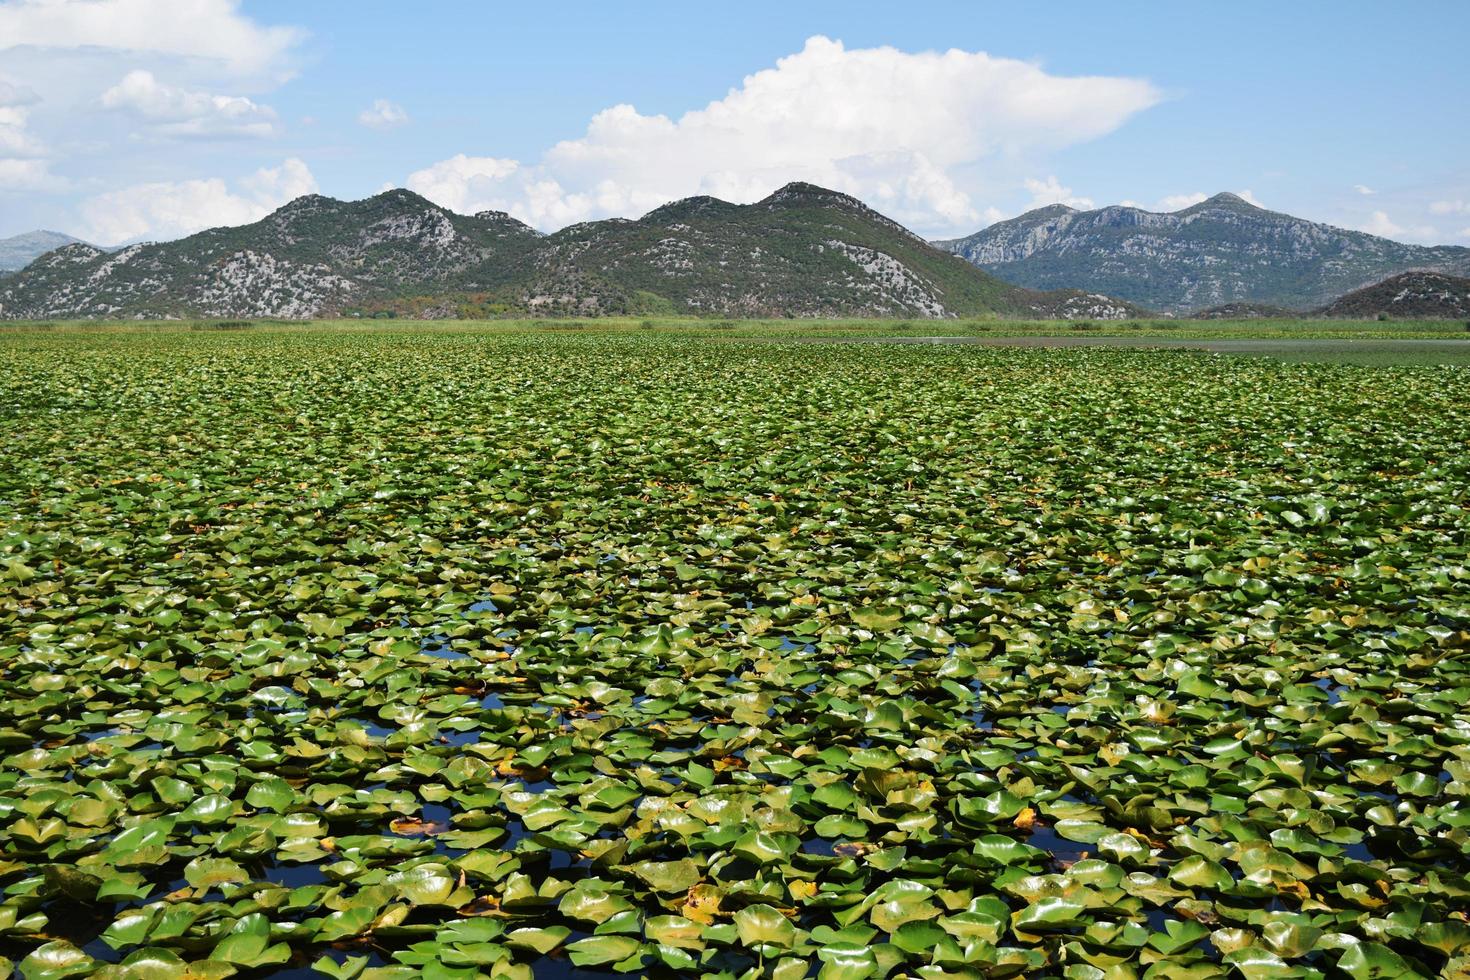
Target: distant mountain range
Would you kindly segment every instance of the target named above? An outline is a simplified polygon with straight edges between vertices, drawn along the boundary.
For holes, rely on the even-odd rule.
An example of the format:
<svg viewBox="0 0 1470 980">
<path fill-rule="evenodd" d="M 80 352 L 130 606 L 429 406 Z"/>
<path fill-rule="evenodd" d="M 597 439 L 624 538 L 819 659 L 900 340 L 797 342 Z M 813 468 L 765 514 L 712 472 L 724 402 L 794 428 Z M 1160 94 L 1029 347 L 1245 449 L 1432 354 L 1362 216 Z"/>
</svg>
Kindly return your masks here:
<svg viewBox="0 0 1470 980">
<path fill-rule="evenodd" d="M 344 202 L 316 195 L 299 198 L 252 225 L 213 229 L 173 242 L 131 246 L 111 253 L 83 244 L 67 244 L 0 282 L 0 317 L 15 319 L 170 317 L 304 317 L 387 314 L 430 317 L 684 313 L 736 317 L 933 317 L 966 316 L 1117 318 L 1145 312 L 1092 292 L 1064 289 L 1039 292 L 1006 283 L 927 242 L 847 195 L 796 182 L 749 206 L 698 196 L 661 207 L 635 221 L 618 219 L 578 224 L 546 236 L 499 211 L 459 216 L 407 190 L 392 190 L 362 201 Z"/>
<path fill-rule="evenodd" d="M 23 268 L 39 256 L 66 245 L 81 241 L 69 235 L 51 231 L 36 230 L 0 240 L 0 272 L 16 271 Z"/>
<path fill-rule="evenodd" d="M 972 317 L 1114 319 L 1160 312 L 1218 319 L 1291 315 L 1463 317 L 1470 248 L 1412 246 L 1266 211 L 1228 193 L 1167 215 L 1121 206 L 1082 212 L 1058 204 L 1004 221 L 966 239 L 930 244 L 850 196 L 797 182 L 754 204 L 737 205 L 704 196 L 675 201 L 636 220 L 616 219 L 578 224 L 546 236 L 500 211 L 461 216 L 403 189 L 348 203 L 317 195 L 298 198 L 255 224 L 209 230 L 177 241 L 104 250 L 55 232 L 36 232 L 0 241 L 0 256 L 16 264 L 40 251 L 21 271 L 0 273 L 0 319 L 379 316 L 452 317 L 694 314 L 724 317 Z"/>
<path fill-rule="evenodd" d="M 1180 314 L 1231 304 L 1313 311 L 1345 293 L 1405 271 L 1422 270 L 1470 276 L 1470 249 L 1452 246 L 1422 247 L 1317 223 L 1256 207 L 1236 195 L 1224 193 L 1174 213 L 1158 213 L 1124 205 L 1081 211 L 1062 205 L 1048 206 L 990 226 L 971 237 L 935 243 L 1007 281 L 1038 290 L 1063 286 L 1106 294 L 1164 312 Z"/>
</svg>

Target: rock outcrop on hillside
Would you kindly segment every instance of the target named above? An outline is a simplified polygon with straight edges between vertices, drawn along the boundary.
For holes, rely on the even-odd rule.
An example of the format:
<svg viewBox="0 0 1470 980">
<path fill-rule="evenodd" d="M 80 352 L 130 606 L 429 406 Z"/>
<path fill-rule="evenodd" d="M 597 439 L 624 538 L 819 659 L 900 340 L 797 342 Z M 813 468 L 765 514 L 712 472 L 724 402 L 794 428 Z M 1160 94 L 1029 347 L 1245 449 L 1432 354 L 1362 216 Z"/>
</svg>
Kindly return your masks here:
<svg viewBox="0 0 1470 980">
<path fill-rule="evenodd" d="M 1455 246 L 1423 247 L 1317 223 L 1260 208 L 1228 192 L 1176 212 L 1158 213 L 1120 205 L 1082 212 L 1063 205 L 1048 206 L 993 225 L 973 235 L 936 244 L 1007 281 L 1034 289 L 1073 288 L 1094 291 L 1164 312 L 1186 314 L 1229 303 L 1300 310 L 1314 309 L 1347 292 L 1407 270 L 1431 270 L 1462 275 L 1470 274 L 1470 249 Z"/>
</svg>

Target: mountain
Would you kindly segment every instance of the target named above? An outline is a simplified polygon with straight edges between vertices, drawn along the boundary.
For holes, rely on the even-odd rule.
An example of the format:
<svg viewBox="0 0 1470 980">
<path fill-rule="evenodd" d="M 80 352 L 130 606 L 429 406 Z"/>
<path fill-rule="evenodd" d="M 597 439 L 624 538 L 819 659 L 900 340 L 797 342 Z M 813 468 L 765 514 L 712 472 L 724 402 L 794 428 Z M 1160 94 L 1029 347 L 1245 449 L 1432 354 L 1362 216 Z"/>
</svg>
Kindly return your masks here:
<svg viewBox="0 0 1470 980">
<path fill-rule="evenodd" d="M 1300 318 L 1304 315 L 1300 312 L 1266 304 L 1242 302 L 1232 302 L 1197 311 L 1191 314 L 1194 319 L 1207 320 L 1240 320 L 1257 319 Z"/>
<path fill-rule="evenodd" d="M 1455 319 L 1470 318 L 1470 279 L 1429 272 L 1408 272 L 1349 293 L 1328 304 L 1317 312 L 1319 316 L 1367 319 L 1382 315 L 1399 318 L 1430 319 L 1440 318 Z"/>
<path fill-rule="evenodd" d="M 75 237 L 52 231 L 36 230 L 0 240 L 0 272 L 20 270 L 40 255 L 66 245 L 79 242 Z"/>
<path fill-rule="evenodd" d="M 1051 205 L 996 224 L 966 238 L 935 243 L 1005 280 L 1032 288 L 1081 287 L 1168 312 L 1184 313 L 1229 303 L 1249 303 L 1303 310 L 1319 307 L 1341 294 L 1406 270 L 1427 270 L 1470 275 L 1470 249 L 1450 246 L 1426 247 L 1403 244 L 1369 234 L 1337 228 L 1256 207 L 1236 195 L 1225 193 L 1173 213 L 1158 213 L 1121 205 L 1082 212 L 1063 205 Z"/>
<path fill-rule="evenodd" d="M 518 314 L 567 315 L 686 313 L 721 316 L 876 316 L 915 317 L 979 316 L 1120 318 L 1143 312 L 1130 305 L 1076 289 L 1037 293 L 1008 284 L 933 246 L 852 197 L 796 182 L 749 206 L 699 196 L 665 205 L 635 221 L 619 219 L 582 223 L 545 236 L 500 211 L 460 216 L 406 190 L 389 191 L 363 201 L 343 202 L 316 195 L 299 198 L 254 224 L 209 230 L 174 242 L 132 246 L 110 254 L 84 244 L 71 243 L 0 283 L 0 317 L 16 319 L 83 317 L 289 317 L 391 314 L 428 317 Z"/>
</svg>

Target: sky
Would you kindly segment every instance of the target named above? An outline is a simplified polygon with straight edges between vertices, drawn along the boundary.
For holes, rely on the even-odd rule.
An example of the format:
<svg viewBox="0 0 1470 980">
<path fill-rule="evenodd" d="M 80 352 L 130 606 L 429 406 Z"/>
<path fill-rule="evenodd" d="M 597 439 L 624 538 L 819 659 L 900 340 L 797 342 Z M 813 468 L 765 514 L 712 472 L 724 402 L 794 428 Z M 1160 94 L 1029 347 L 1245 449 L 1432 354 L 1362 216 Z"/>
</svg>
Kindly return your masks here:
<svg viewBox="0 0 1470 980">
<path fill-rule="evenodd" d="M 1084 207 L 1123 203 L 1170 211 L 1225 190 L 1275 210 L 1413 242 L 1470 245 L 1470 79 L 1464 67 L 1470 8 L 1466 0 L 1235 2 L 881 2 L 605 3 L 398 2 L 392 0 L 0 0 L 0 237 L 45 227 L 106 245 L 178 237 L 210 226 L 251 222 L 304 192 L 353 199 L 404 186 L 456 211 L 504 210 L 544 231 L 608 216 L 636 217 L 669 200 L 706 193 L 744 204 L 796 179 L 847 191 L 927 237 L 956 237 L 1046 203 Z"/>
</svg>

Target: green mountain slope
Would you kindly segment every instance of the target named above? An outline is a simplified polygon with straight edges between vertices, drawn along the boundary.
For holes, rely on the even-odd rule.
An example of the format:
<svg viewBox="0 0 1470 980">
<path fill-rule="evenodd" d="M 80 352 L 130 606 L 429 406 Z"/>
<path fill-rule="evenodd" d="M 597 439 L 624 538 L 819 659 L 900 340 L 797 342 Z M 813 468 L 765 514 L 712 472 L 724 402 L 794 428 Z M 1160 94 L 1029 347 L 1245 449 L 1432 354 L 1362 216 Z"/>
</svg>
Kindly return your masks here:
<svg viewBox="0 0 1470 980">
<path fill-rule="evenodd" d="M 316 195 L 299 198 L 258 222 L 244 226 L 213 229 L 172 242 L 131 246 L 110 254 L 84 244 L 71 244 L 41 257 L 0 287 L 0 316 L 42 318 L 73 317 L 258 316 L 306 317 L 333 312 L 356 302 L 377 300 L 403 290 L 451 288 L 468 271 L 503 255 L 517 255 L 541 237 L 525 225 L 497 212 L 465 217 L 451 213 L 408 191 L 390 191 L 360 202 L 342 202 Z"/>
<path fill-rule="evenodd" d="M 1406 270 L 1429 270 L 1470 275 L 1470 248 L 1414 246 L 1305 220 L 1255 207 L 1234 194 L 1222 194 L 1174 213 L 1157 213 L 1120 205 L 1082 212 L 1057 204 L 998 223 L 968 237 L 936 244 L 1005 280 L 1033 288 L 1081 287 L 1165 311 L 1183 313 L 1231 303 L 1259 304 L 1301 310 L 1316 308 L 1344 293 Z"/>
<path fill-rule="evenodd" d="M 1339 297 L 1318 311 L 1318 316 L 1365 319 L 1384 315 L 1392 317 L 1420 319 L 1462 319 L 1470 317 L 1470 278 L 1427 272 L 1412 272 L 1399 275 Z"/>
<path fill-rule="evenodd" d="M 1141 312 L 1126 304 L 1074 290 L 1039 293 L 1007 284 L 928 243 L 853 198 L 807 184 L 790 184 L 756 204 L 740 206 L 709 198 L 692 198 L 660 207 L 637 221 L 619 219 L 578 224 L 546 237 L 498 211 L 469 216 L 454 214 L 408 191 L 394 190 L 357 203 L 304 196 L 253 225 L 214 229 L 175 242 L 132 246 L 111 255 L 82 244 L 63 247 L 0 283 L 0 316 L 11 318 L 241 316 L 307 317 L 391 312 L 421 316 L 521 314 L 595 315 L 660 311 L 725 316 L 1004 316 L 1113 318 Z"/>
</svg>

